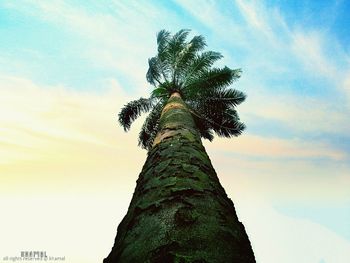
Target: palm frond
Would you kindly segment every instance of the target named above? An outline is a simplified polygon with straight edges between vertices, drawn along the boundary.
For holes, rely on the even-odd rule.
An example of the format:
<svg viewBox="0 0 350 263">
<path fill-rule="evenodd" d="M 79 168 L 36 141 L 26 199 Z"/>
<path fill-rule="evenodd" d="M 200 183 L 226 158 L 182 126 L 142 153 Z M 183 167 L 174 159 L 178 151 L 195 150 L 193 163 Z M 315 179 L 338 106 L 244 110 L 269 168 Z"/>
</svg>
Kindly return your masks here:
<svg viewBox="0 0 350 263">
<path fill-rule="evenodd" d="M 194 120 L 196 126 L 199 132 L 201 137 L 210 141 L 212 141 L 214 137 L 211 127 L 210 123 L 204 120 L 203 119 L 202 117 L 193 110 L 191 110 L 191 113 Z"/>
<path fill-rule="evenodd" d="M 146 74 L 146 78 L 149 83 L 155 86 L 161 83 L 162 71 L 159 64 L 157 57 L 153 57 L 148 60 L 149 68 Z"/>
<path fill-rule="evenodd" d="M 186 45 L 186 39 L 190 31 L 191 30 L 185 29 L 183 29 L 179 31 L 169 40 L 167 50 L 173 60 L 176 60 L 176 57 Z"/>
<path fill-rule="evenodd" d="M 214 133 L 220 136 L 228 137 L 237 136 L 244 130 L 245 126 L 239 119 L 235 107 L 244 101 L 246 96 L 243 92 L 229 88 L 229 85 L 239 78 L 241 73 L 241 69 L 231 69 L 227 67 L 221 68 L 213 68 L 214 63 L 223 57 L 220 53 L 211 51 L 203 51 L 206 45 L 205 39 L 201 36 L 194 36 L 189 42 L 187 39 L 190 30 L 186 29 L 182 29 L 173 35 L 168 31 L 162 29 L 157 35 L 157 54 L 148 60 L 149 67 L 146 76 L 147 81 L 154 86 L 151 96 L 147 99 L 143 98 L 130 102 L 123 108 L 119 114 L 119 122 L 123 126 L 125 131 L 129 130 L 132 122 L 143 113 L 151 111 L 145 121 L 139 134 L 139 146 L 146 149 L 150 148 L 159 129 L 159 120 L 162 109 L 173 92 L 178 92 L 188 107 L 193 117 L 197 129 L 201 137 L 211 141 L 214 137 Z"/>
<path fill-rule="evenodd" d="M 169 46 L 173 45 L 174 47 L 184 45 L 187 37 L 190 31 L 189 29 L 182 29 L 175 33 L 174 35 L 170 41 L 169 42 Z"/>
<path fill-rule="evenodd" d="M 244 123 L 241 123 L 238 115 L 236 111 L 232 106 L 232 102 L 224 100 L 209 100 L 211 99 L 210 95 L 206 94 L 209 97 L 206 97 L 189 102 L 188 103 L 193 111 L 197 118 L 196 125 L 206 127 L 206 129 L 214 131 L 217 135 L 226 137 L 237 136 L 242 133 L 245 127 Z"/>
<path fill-rule="evenodd" d="M 209 115 L 204 113 L 196 113 L 199 120 L 204 123 L 201 125 L 208 127 L 208 129 L 212 129 L 218 136 L 224 137 L 228 137 L 237 136 L 241 134 L 245 128 L 246 126 L 239 120 L 238 115 L 232 115 L 229 110 L 227 110 L 223 112 L 218 112 L 217 114 L 213 114 Z"/>
<path fill-rule="evenodd" d="M 157 39 L 158 53 L 160 53 L 164 52 L 165 49 L 168 44 L 171 35 L 169 31 L 165 30 L 161 30 L 157 35 Z"/>
<path fill-rule="evenodd" d="M 206 45 L 206 42 L 204 37 L 200 35 L 196 36 L 194 36 L 190 42 L 189 43 L 189 44 L 191 47 L 193 51 L 194 52 L 198 52 L 204 49 Z"/>
<path fill-rule="evenodd" d="M 213 120 L 209 120 L 213 123 L 212 127 L 215 133 L 222 137 L 227 137 L 229 138 L 233 136 L 237 136 L 241 134 L 245 128 L 246 126 L 241 122 L 232 117 L 233 116 L 226 115 L 221 119 L 221 123 L 218 123 Z"/>
<path fill-rule="evenodd" d="M 171 33 L 165 30 L 161 30 L 157 35 L 158 54 L 155 57 L 155 58 L 157 62 L 157 67 L 159 70 L 162 76 L 164 81 L 170 81 L 172 72 L 172 67 L 170 61 L 169 46 L 169 42 L 170 42 L 172 38 Z"/>
<path fill-rule="evenodd" d="M 162 83 L 163 84 L 161 84 L 157 87 L 153 89 L 151 93 L 151 97 L 158 98 L 168 98 L 169 96 L 169 92 L 167 86 Z"/>
<path fill-rule="evenodd" d="M 197 79 L 198 75 L 208 71 L 213 64 L 218 60 L 222 58 L 222 56 L 220 53 L 211 51 L 206 51 L 197 56 L 193 59 L 191 64 L 188 68 L 188 70 L 182 81 L 182 85 L 185 87 L 194 80 Z"/>
<path fill-rule="evenodd" d="M 206 99 L 205 99 L 207 104 L 217 103 L 217 102 L 229 104 L 227 105 L 231 106 L 236 106 L 243 102 L 246 98 L 246 94 L 242 92 L 234 89 L 227 89 L 221 88 L 223 89 L 214 89 L 209 91 Z"/>
<path fill-rule="evenodd" d="M 143 113 L 147 112 L 153 108 L 154 104 L 154 99 L 152 98 L 140 98 L 140 99 L 132 101 L 126 104 L 121 110 L 118 116 L 118 119 L 121 126 L 123 126 L 124 130 L 127 131 L 129 130 L 131 125 L 133 121 L 137 118 Z"/>
<path fill-rule="evenodd" d="M 176 69 L 174 73 L 175 80 L 178 85 L 179 83 L 180 85 L 179 80 L 184 78 L 184 76 L 190 67 L 191 64 L 194 58 L 197 56 L 198 52 L 202 50 L 206 45 L 205 39 L 201 36 L 194 36 L 191 41 L 187 43 L 179 53 L 177 57 L 176 65 Z"/>
<path fill-rule="evenodd" d="M 152 110 L 147 117 L 145 121 L 139 134 L 138 145 L 145 149 L 149 149 L 152 145 L 155 137 L 158 131 L 159 126 L 159 122 L 162 109 L 165 103 L 165 101 L 163 102 L 159 102 Z"/>
<path fill-rule="evenodd" d="M 199 74 L 193 79 L 188 84 L 186 88 L 186 94 L 191 98 L 201 95 L 210 91 L 211 90 L 220 89 L 229 86 L 234 81 L 240 77 L 241 69 L 231 69 L 227 67 L 222 68 L 213 68 L 205 71 Z"/>
<path fill-rule="evenodd" d="M 163 82 L 155 88 L 153 90 L 151 93 L 151 97 L 155 98 L 162 99 L 162 100 L 170 97 L 171 93 L 174 92 L 174 87 L 173 83 L 167 82 L 169 81 L 165 81 Z"/>
<path fill-rule="evenodd" d="M 177 68 L 179 63 L 178 62 L 181 53 L 186 47 L 187 46 L 186 39 L 190 31 L 191 30 L 183 29 L 179 31 L 169 40 L 167 49 L 168 57 L 168 61 L 171 66 L 171 80 L 174 84 L 175 82 Z"/>
</svg>

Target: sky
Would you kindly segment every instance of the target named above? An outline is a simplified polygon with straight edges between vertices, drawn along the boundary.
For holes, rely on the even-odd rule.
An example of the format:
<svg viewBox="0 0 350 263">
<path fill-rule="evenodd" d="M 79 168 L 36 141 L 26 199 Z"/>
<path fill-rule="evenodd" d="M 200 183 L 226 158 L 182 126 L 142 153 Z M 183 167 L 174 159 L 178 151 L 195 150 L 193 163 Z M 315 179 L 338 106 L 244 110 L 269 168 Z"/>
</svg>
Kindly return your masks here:
<svg viewBox="0 0 350 263">
<path fill-rule="evenodd" d="M 258 263 L 347 263 L 350 256 L 350 124 L 350 17 L 350 2 L 345 0 L 295 1 L 272 0 L 268 1 L 197 1 L 193 0 L 145 1 L 98 1 L 89 0 L 43 1 L 27 0 L 19 1 L 1 0 L 0 5 L 0 204 L 1 211 L 0 228 L 0 263 L 7 256 L 20 256 L 21 251 L 46 251 L 49 256 L 65 257 L 65 262 L 84 263 L 101 262 L 109 253 L 113 244 L 118 224 L 125 215 L 147 152 L 137 147 L 137 136 L 143 118 L 135 122 L 130 132 L 125 133 L 117 122 L 117 115 L 121 107 L 131 100 L 147 96 L 153 88 L 146 82 L 147 60 L 156 54 L 156 33 L 163 29 L 175 32 L 183 28 L 191 29 L 191 36 L 202 35 L 206 38 L 209 50 L 221 52 L 224 58 L 216 65 L 242 69 L 242 76 L 232 87 L 247 93 L 247 100 L 236 108 L 247 128 L 243 135 L 232 139 L 215 138 L 212 143 L 203 142 L 225 190 L 234 203 L 239 217 L 247 231 Z"/>
</svg>

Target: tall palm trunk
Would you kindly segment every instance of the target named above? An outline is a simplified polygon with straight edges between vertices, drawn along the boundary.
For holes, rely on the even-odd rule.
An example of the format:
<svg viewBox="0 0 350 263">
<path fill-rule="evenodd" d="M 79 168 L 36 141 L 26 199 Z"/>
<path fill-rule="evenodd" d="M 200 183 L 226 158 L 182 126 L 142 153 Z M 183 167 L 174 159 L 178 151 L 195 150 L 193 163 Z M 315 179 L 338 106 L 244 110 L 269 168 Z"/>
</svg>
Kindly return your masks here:
<svg viewBox="0 0 350 263">
<path fill-rule="evenodd" d="M 190 112 L 178 93 L 173 93 L 163 110 L 160 121 L 160 129 L 137 181 L 137 185 L 127 214 L 119 225 L 114 247 L 103 263 L 128 262 L 132 263 L 157 262 L 161 263 L 172 262 L 223 262 L 250 263 L 255 261 L 251 246 L 243 225 L 239 222 L 232 202 L 227 196 L 219 181 L 215 171 L 204 148 Z"/>
</svg>

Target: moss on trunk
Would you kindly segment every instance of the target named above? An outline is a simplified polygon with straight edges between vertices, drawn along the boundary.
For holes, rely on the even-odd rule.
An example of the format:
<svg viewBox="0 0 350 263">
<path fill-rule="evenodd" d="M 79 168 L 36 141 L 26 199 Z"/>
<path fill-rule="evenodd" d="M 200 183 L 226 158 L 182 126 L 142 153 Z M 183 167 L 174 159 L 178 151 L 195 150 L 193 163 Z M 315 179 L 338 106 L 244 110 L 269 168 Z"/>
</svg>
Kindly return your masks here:
<svg viewBox="0 0 350 263">
<path fill-rule="evenodd" d="M 192 117 L 183 101 L 178 94 L 174 94 L 169 100 L 162 113 L 160 121 L 160 129 L 137 181 L 137 185 L 127 214 L 119 225 L 114 246 L 104 263 L 128 262 L 132 263 L 201 262 L 219 262 L 250 263 L 255 262 L 253 251 L 243 225 L 239 222 L 232 202 L 227 196 L 217 177 L 216 173 L 204 148 Z"/>
</svg>

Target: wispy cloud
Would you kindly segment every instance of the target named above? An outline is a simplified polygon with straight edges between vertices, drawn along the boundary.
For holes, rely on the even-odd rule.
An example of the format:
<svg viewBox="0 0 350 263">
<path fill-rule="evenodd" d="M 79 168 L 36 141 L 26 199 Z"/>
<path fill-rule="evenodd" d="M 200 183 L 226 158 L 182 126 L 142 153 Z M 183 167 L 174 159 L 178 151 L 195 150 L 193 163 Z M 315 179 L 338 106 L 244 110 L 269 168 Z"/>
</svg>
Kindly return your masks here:
<svg viewBox="0 0 350 263">
<path fill-rule="evenodd" d="M 62 87 L 41 87 L 26 79 L 20 79 L 13 77 L 0 77 L 2 110 L 0 116 L 0 120 L 2 124 L 0 131 L 1 137 L 1 180 L 5 180 L 2 185 L 2 190 L 11 191 L 24 188 L 35 190 L 34 178 L 40 178 L 53 187 L 59 183 L 60 188 L 69 182 L 83 180 L 92 187 L 97 183 L 103 182 L 100 177 L 89 177 L 98 171 L 108 177 L 115 173 L 115 167 L 118 167 L 118 173 L 129 173 L 134 170 L 135 176 L 141 168 L 146 154 L 136 147 L 137 129 L 133 130 L 128 136 L 118 127 L 116 114 L 128 98 L 115 81 L 111 80 L 109 90 L 102 94 L 70 91 Z M 130 169 L 126 160 L 138 160 L 139 166 Z M 115 180 L 123 180 L 123 176 L 119 177 L 115 175 Z"/>
<path fill-rule="evenodd" d="M 20 46 L 21 53 L 1 51 L 0 66 L 0 167 L 2 196 L 12 196 L 3 202 L 4 206 L 12 207 L 17 219 L 22 215 L 15 211 L 23 211 L 27 203 L 16 202 L 13 197 L 37 193 L 41 199 L 59 193 L 71 195 L 81 194 L 82 199 L 74 203 L 71 197 L 55 203 L 62 213 L 73 214 L 78 218 L 92 218 L 103 225 L 107 216 L 111 221 L 102 229 L 105 237 L 109 232 L 111 245 L 118 221 L 125 212 L 111 212 L 111 207 L 121 207 L 125 210 L 135 185 L 135 180 L 142 167 L 146 153 L 137 148 L 137 134 L 141 121 L 136 123 L 128 135 L 117 124 L 117 113 L 123 104 L 148 92 L 144 76 L 147 68 L 147 59 L 155 53 L 155 33 L 163 27 L 175 31 L 181 28 L 192 28 L 194 32 L 206 36 L 210 49 L 221 51 L 225 57 L 222 64 L 243 68 L 243 76 L 235 86 L 248 94 L 247 101 L 237 108 L 248 129 L 242 136 L 231 140 L 217 139 L 206 147 L 224 187 L 235 202 L 240 217 L 248 230 L 259 261 L 266 262 L 296 261 L 318 263 L 322 258 L 328 263 L 343 263 L 341 256 L 347 254 L 349 243 L 323 227 L 307 220 L 295 220 L 281 215 L 271 209 L 271 202 L 343 203 L 349 201 L 349 151 L 346 146 L 349 141 L 350 56 L 334 37 L 318 28 L 311 27 L 298 21 L 289 22 L 280 9 L 259 1 L 178 1 L 173 2 L 129 1 L 88 2 L 54 1 L 49 2 L 28 0 L 20 4 L 4 0 L 0 5 L 15 14 L 37 22 L 60 34 L 68 44 L 60 49 L 55 56 L 47 55 L 41 46 L 27 47 L 25 40 Z M 72 77 L 78 73 L 78 65 L 83 65 L 81 85 L 88 85 L 91 79 L 97 79 L 101 86 L 96 85 L 88 91 L 79 91 L 74 82 L 65 81 L 68 66 Z M 49 70 L 54 71 L 52 82 L 61 84 L 51 85 L 33 79 L 43 80 Z M 99 203 L 84 199 L 96 193 L 108 197 Z M 35 227 L 44 221 L 33 215 L 27 223 Z M 65 227 L 72 230 L 79 220 L 72 223 L 64 221 Z M 49 223 L 58 220 L 40 213 Z M 45 201 L 42 205 L 50 212 L 55 212 Z M 91 214 L 90 206 L 105 218 Z M 10 230 L 2 229 L 6 238 L 12 235 Z M 31 66 L 29 58 L 37 59 L 35 68 Z M 65 64 L 59 61 L 61 54 L 66 54 Z M 76 207 L 83 207 L 80 215 L 75 215 Z M 85 229 L 81 227 L 74 232 L 83 235 Z M 77 262 L 87 262 L 87 258 L 77 257 Z M 101 257 L 109 252 L 98 248 Z M 27 202 L 31 208 L 40 201 Z M 22 244 L 29 244 L 34 239 L 28 238 Z M 76 256 L 82 252 L 72 251 L 69 255 Z M 8 215 L 6 219 L 10 224 L 14 217 Z M 9 244 L 3 237 L 0 244 Z M 20 228 L 30 236 L 34 233 Z M 53 38 L 51 45 L 55 45 L 54 35 L 48 35 Z M 270 236 L 271 242 L 266 243 L 266 236 Z M 86 247 L 93 247 L 92 243 L 86 242 Z M 95 223 L 90 220 L 85 227 Z M 60 234 L 60 242 L 66 239 Z M 91 252 L 90 259 L 97 256 Z M 42 244 L 39 237 L 35 242 Z M 338 137 L 345 138 L 340 143 Z"/>
<path fill-rule="evenodd" d="M 311 158 L 327 158 L 331 160 L 342 160 L 346 157 L 346 153 L 340 150 L 330 148 L 328 144 L 322 143 L 309 142 L 302 139 L 295 138 L 293 139 L 267 138 L 262 136 L 250 135 L 244 135 L 240 138 L 227 143 L 227 139 L 218 139 L 215 143 L 215 149 L 252 157 L 269 158 L 279 158 L 292 159 L 296 158 L 300 159 Z"/>
<path fill-rule="evenodd" d="M 180 5 L 196 17 L 214 33 L 219 38 L 229 42 L 231 47 L 238 47 L 240 52 L 245 55 L 236 55 L 235 51 L 225 53 L 233 58 L 238 57 L 244 72 L 241 85 L 251 94 L 262 101 L 269 97 L 273 98 L 284 92 L 271 90 L 274 88 L 269 86 L 272 80 L 281 79 L 280 85 L 286 84 L 288 79 L 292 80 L 300 78 L 309 80 L 315 87 L 314 94 L 300 92 L 300 87 L 294 83 L 293 91 L 289 91 L 289 97 L 285 97 L 286 101 L 299 99 L 301 105 L 307 105 L 309 98 L 322 91 L 321 84 L 325 90 L 330 90 L 342 97 L 346 88 L 345 83 L 348 75 L 350 64 L 347 59 L 349 55 L 341 47 L 333 37 L 325 38 L 323 32 L 313 28 L 308 28 L 297 23 L 289 24 L 284 18 L 278 8 L 267 8 L 261 1 L 237 1 L 233 4 L 227 4 L 227 9 L 225 13 L 219 11 L 221 9 L 218 3 L 213 3 L 204 6 L 178 0 Z M 320 106 L 326 101 L 326 97 L 318 97 Z M 300 115 L 292 111 L 288 111 L 295 116 Z M 273 111 L 278 112 L 283 108 L 279 107 Z M 290 119 L 286 117 L 283 121 L 288 123 Z M 219 29 L 225 24 L 224 32 Z M 233 11 L 239 10 L 239 15 Z M 265 94 L 267 97 L 257 97 Z M 325 117 L 328 111 L 323 111 Z M 266 118 L 271 116 L 266 114 Z M 317 126 L 316 122 L 312 122 Z"/>
<path fill-rule="evenodd" d="M 5 7 L 17 11 L 38 20 L 54 26 L 55 30 L 60 29 L 69 40 L 72 36 L 79 41 L 79 47 L 75 56 L 80 56 L 81 60 L 85 60 L 93 68 L 100 68 L 112 70 L 120 76 L 122 82 L 127 79 L 130 84 L 129 90 L 134 90 L 134 93 L 144 93 L 148 86 L 145 80 L 145 73 L 147 69 L 147 59 L 154 54 L 155 33 L 161 29 L 156 21 L 155 17 L 166 16 L 169 20 L 169 25 L 175 18 L 167 9 L 161 9 L 161 6 L 156 7 L 146 2 L 135 4 L 117 1 L 112 1 L 107 5 L 109 12 L 99 10 L 99 7 L 104 7 L 96 3 L 96 10 L 90 10 L 82 5 L 75 5 L 67 1 L 59 1 L 41 2 L 28 0 L 22 6 L 9 1 L 5 2 Z"/>
</svg>

